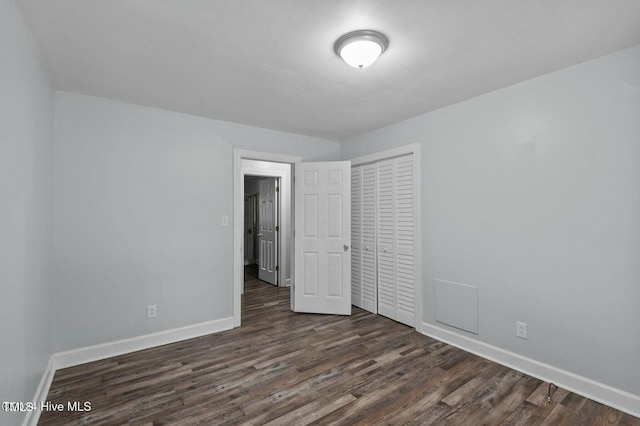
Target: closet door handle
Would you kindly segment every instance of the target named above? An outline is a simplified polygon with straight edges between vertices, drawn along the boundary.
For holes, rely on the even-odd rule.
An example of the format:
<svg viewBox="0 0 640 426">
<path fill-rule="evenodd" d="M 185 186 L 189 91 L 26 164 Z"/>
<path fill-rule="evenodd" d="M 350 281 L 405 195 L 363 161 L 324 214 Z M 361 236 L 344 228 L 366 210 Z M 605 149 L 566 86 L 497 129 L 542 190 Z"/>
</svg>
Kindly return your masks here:
<svg viewBox="0 0 640 426">
<path fill-rule="evenodd" d="M 344 251 L 347 251 L 349 249 L 349 245 L 347 244 L 345 244 L 343 245 Z"/>
</svg>

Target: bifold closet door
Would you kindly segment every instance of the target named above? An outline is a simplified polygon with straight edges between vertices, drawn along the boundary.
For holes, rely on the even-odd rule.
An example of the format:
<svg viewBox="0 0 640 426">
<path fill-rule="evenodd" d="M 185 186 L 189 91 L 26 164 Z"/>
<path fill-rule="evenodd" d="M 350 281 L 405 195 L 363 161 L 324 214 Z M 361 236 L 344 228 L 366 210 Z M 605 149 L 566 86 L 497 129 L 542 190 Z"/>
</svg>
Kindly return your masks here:
<svg viewBox="0 0 640 426">
<path fill-rule="evenodd" d="M 362 280 L 362 308 L 373 313 L 377 313 L 377 288 L 376 227 L 377 183 L 376 181 L 377 167 L 375 163 L 362 166 Z"/>
<path fill-rule="evenodd" d="M 376 257 L 376 179 L 377 168 L 375 163 L 352 168 L 352 289 L 352 304 L 373 313 L 377 313 L 377 285 L 376 278 L 377 274 Z"/>
<path fill-rule="evenodd" d="M 377 230 L 378 254 L 377 258 L 378 312 L 382 315 L 411 326 L 415 326 L 415 285 L 416 281 L 415 274 L 415 212 L 414 163 L 413 154 L 377 162 Z"/>
<path fill-rule="evenodd" d="M 352 285 L 351 283 L 352 305 L 362 308 L 362 214 L 362 167 L 352 167 L 351 172 L 351 272 Z"/>
</svg>

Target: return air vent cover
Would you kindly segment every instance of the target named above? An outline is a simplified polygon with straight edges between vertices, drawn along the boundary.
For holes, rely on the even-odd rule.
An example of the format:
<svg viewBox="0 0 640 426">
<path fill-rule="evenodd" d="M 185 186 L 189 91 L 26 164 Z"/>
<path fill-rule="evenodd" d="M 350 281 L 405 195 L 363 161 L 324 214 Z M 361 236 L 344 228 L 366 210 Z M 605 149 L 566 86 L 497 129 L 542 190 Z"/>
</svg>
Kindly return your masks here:
<svg viewBox="0 0 640 426">
<path fill-rule="evenodd" d="M 435 280 L 436 288 L 436 321 L 456 328 L 476 334 L 479 334 L 478 319 L 478 288 L 474 286 L 441 280 Z"/>
</svg>

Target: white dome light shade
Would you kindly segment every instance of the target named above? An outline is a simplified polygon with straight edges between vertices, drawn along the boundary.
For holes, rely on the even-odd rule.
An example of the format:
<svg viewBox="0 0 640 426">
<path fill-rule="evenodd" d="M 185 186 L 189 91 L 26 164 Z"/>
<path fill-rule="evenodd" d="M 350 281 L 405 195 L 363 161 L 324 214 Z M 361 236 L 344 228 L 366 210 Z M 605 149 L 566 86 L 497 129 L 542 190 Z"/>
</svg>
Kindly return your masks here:
<svg viewBox="0 0 640 426">
<path fill-rule="evenodd" d="M 358 40 L 345 45 L 340 51 L 340 55 L 347 64 L 355 68 L 364 68 L 374 63 L 382 52 L 382 47 L 378 44 L 374 42 L 365 40 Z"/>
<path fill-rule="evenodd" d="M 372 64 L 388 46 L 388 40 L 383 34 L 369 30 L 359 30 L 344 35 L 337 40 L 334 46 L 334 51 L 349 65 L 355 68 L 365 68 Z"/>
</svg>

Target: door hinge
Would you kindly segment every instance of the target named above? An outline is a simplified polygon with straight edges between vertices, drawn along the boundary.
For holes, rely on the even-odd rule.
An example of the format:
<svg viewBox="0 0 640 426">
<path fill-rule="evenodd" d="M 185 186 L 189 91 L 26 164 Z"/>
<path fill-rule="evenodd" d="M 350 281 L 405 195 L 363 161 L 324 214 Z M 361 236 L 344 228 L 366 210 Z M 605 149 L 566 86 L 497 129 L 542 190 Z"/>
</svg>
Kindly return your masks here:
<svg viewBox="0 0 640 426">
<path fill-rule="evenodd" d="M 279 232 L 279 226 L 276 226 L 275 229 L 276 232 Z"/>
<path fill-rule="evenodd" d="M 279 187 L 276 187 L 275 190 L 275 192 L 279 192 Z"/>
<path fill-rule="evenodd" d="M 276 271 L 278 271 L 279 267 L 278 269 L 278 265 L 276 265 L 275 270 Z"/>
</svg>

